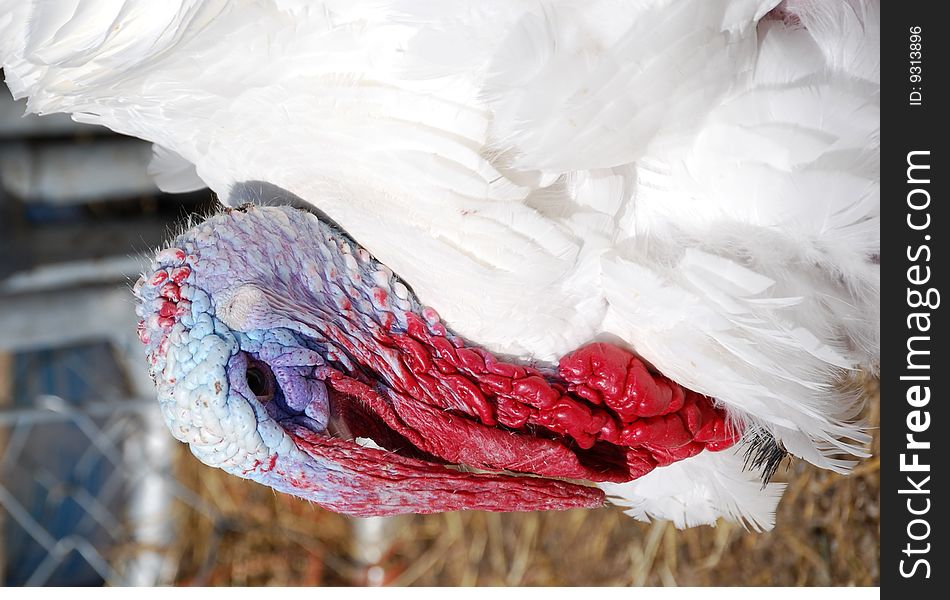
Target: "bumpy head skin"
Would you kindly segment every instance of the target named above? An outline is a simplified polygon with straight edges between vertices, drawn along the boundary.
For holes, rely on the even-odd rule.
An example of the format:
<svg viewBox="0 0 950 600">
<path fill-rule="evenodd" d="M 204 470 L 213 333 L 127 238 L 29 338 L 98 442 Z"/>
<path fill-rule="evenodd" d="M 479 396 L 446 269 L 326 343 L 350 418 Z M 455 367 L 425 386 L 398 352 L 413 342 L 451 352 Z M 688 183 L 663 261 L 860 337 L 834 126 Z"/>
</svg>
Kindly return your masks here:
<svg viewBox="0 0 950 600">
<path fill-rule="evenodd" d="M 164 416 L 174 437 L 188 444 L 202 462 L 350 515 L 375 515 L 467 509 L 530 510 L 601 506 L 601 490 L 561 480 L 628 481 L 657 467 L 701 452 L 729 447 L 737 438 L 711 401 L 649 372 L 629 352 L 602 344 L 589 345 L 565 357 L 558 366 L 542 369 L 506 362 L 448 332 L 435 312 L 419 304 L 405 284 L 332 225 L 307 212 L 287 207 L 249 207 L 217 215 L 178 237 L 171 248 L 159 252 L 150 270 L 136 285 L 141 336 Z M 469 473 L 449 466 L 462 464 L 495 473 Z M 541 477 L 516 477 L 500 471 L 527 473 Z"/>
</svg>

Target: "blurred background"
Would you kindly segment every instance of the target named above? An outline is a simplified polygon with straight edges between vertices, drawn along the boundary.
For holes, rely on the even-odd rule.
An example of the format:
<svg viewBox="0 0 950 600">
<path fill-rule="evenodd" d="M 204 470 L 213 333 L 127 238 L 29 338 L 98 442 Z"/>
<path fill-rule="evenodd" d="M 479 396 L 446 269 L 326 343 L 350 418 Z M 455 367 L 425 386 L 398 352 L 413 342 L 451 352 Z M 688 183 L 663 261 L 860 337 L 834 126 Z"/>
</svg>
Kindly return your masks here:
<svg viewBox="0 0 950 600">
<path fill-rule="evenodd" d="M 161 195 L 146 174 L 151 145 L 70 121 L 66 116 L 22 117 L 25 109 L 0 85 L 0 552 L 0 581 L 5 585 L 91 585 L 114 584 L 249 585 L 879 585 L 879 539 L 878 384 L 871 377 L 856 377 L 869 398 L 865 416 L 874 433 L 873 455 L 846 478 L 795 461 L 781 468 L 777 479 L 789 482 L 773 532 L 756 534 L 729 523 L 680 531 L 665 523 L 640 524 L 615 509 L 527 514 L 456 513 L 383 519 L 350 519 L 203 466 L 167 433 L 156 406 L 136 335 L 131 285 L 155 248 L 177 231 L 190 213 L 207 214 L 217 202 L 209 191 L 185 195 Z"/>
</svg>

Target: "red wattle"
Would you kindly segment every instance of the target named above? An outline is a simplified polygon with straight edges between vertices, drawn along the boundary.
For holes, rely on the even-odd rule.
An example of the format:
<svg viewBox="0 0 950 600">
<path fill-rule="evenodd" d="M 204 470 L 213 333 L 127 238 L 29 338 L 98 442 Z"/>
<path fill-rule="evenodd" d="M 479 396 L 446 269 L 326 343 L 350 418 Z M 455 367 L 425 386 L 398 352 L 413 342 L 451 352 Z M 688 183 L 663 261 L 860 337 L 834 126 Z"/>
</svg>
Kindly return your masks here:
<svg viewBox="0 0 950 600">
<path fill-rule="evenodd" d="M 484 349 L 466 346 L 461 338 L 447 338 L 436 316 L 408 313 L 405 333 L 379 327 L 373 332 L 378 348 L 372 351 L 334 327 L 327 333 L 353 356 L 384 377 L 385 387 L 330 368 L 321 369 L 332 391 L 364 406 L 400 437 L 420 451 L 444 461 L 491 470 L 507 470 L 544 476 L 616 482 L 633 480 L 657 467 L 688 458 L 704 450 L 723 450 L 736 442 L 740 433 L 729 427 L 725 414 L 710 398 L 686 389 L 662 375 L 650 373 L 642 361 L 624 349 L 603 342 L 587 345 L 561 358 L 556 374 L 502 361 Z"/>
</svg>

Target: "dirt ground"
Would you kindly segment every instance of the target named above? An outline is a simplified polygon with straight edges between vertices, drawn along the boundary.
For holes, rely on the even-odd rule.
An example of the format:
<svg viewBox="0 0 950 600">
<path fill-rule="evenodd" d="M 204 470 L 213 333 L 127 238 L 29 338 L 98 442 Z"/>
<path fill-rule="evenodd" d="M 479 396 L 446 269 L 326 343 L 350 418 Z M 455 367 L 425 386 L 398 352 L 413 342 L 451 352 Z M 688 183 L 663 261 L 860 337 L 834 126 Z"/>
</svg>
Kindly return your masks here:
<svg viewBox="0 0 950 600">
<path fill-rule="evenodd" d="M 397 518 L 387 524 L 391 545 L 373 570 L 358 558 L 349 519 L 201 465 L 183 449 L 179 466 L 181 479 L 211 510 L 200 511 L 181 505 L 182 537 L 167 554 L 177 573 L 176 580 L 181 585 L 354 585 L 376 580 L 388 585 L 651 585 L 751 585 L 879 585 L 879 393 L 877 381 L 866 377 L 863 381 L 868 397 L 865 419 L 874 435 L 872 457 L 860 463 L 848 477 L 817 469 L 799 460 L 781 468 L 775 479 L 789 484 L 779 508 L 775 530 L 760 535 L 730 523 L 681 531 L 666 523 L 643 524 L 625 516 L 618 508 L 525 514 L 460 513 Z"/>
</svg>

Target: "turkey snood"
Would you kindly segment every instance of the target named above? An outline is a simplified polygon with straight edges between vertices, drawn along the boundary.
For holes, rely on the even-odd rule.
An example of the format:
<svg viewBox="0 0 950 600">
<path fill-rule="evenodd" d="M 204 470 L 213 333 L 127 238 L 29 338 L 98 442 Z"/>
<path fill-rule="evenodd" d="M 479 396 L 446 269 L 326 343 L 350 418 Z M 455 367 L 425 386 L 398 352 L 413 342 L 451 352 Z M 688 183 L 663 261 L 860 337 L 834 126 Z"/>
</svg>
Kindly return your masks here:
<svg viewBox="0 0 950 600">
<path fill-rule="evenodd" d="M 706 450 L 721 450 L 734 444 L 738 436 L 713 401 L 650 371 L 630 352 L 601 342 L 582 347 L 550 365 L 530 365 L 498 357 L 450 331 L 432 308 L 424 307 L 403 282 L 335 226 L 309 212 L 289 207 L 244 207 L 219 214 L 179 236 L 171 247 L 158 253 L 149 273 L 134 286 L 139 301 L 140 331 L 164 416 L 172 433 L 207 464 L 344 513 L 363 516 L 473 509 L 507 511 L 596 507 L 604 503 L 603 491 L 584 482 L 624 482 Z"/>
</svg>

